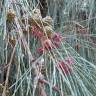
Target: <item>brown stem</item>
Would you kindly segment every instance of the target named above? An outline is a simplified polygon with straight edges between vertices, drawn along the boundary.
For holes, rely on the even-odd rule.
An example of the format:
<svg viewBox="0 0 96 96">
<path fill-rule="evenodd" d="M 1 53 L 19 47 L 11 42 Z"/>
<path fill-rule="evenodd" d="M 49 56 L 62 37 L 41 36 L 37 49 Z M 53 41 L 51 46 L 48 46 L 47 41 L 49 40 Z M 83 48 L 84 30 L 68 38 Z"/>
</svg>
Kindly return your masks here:
<svg viewBox="0 0 96 96">
<path fill-rule="evenodd" d="M 9 76 L 12 63 L 12 62 L 15 52 L 17 44 L 16 44 L 13 49 L 10 59 L 9 63 L 7 64 L 9 65 L 8 68 L 7 72 L 6 77 L 5 83 L 3 91 L 2 96 L 6 96 L 6 89 L 8 84 L 8 80 Z"/>
</svg>

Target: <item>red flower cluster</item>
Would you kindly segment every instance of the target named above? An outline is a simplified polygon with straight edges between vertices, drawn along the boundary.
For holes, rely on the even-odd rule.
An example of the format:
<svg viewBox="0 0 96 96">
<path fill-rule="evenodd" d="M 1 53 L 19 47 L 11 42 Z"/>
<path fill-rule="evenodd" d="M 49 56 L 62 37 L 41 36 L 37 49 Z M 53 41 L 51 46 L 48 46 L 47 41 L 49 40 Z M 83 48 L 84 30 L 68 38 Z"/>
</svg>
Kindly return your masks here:
<svg viewBox="0 0 96 96">
<path fill-rule="evenodd" d="M 41 39 L 42 47 L 37 49 L 37 52 L 42 53 L 43 53 L 44 49 L 45 50 L 49 51 L 56 47 L 58 47 L 56 48 L 60 47 L 60 44 L 63 38 L 60 34 L 54 33 L 56 34 L 53 34 L 51 38 L 47 38 L 45 37 L 44 39 L 44 37 Z"/>
<path fill-rule="evenodd" d="M 63 38 L 60 34 L 56 33 L 55 32 L 52 36 L 52 40 L 55 42 L 61 42 L 61 41 Z"/>
<path fill-rule="evenodd" d="M 41 47 L 37 49 L 37 52 L 41 54 L 44 52 L 44 48 Z"/>
<path fill-rule="evenodd" d="M 56 33 L 52 34 L 50 38 L 46 37 L 44 33 L 45 32 L 42 32 L 38 26 L 32 26 L 32 33 L 35 38 L 39 39 L 42 45 L 42 47 L 38 48 L 37 51 L 39 53 L 43 53 L 46 49 L 48 51 L 52 50 L 52 49 L 57 47 L 58 49 L 60 46 L 60 44 L 63 38 L 60 34 Z"/>
<path fill-rule="evenodd" d="M 42 53 L 46 50 L 49 51 L 53 49 L 53 45 L 50 39 L 46 38 L 48 39 L 42 40 L 41 39 L 42 47 L 38 48 L 37 51 L 37 52 Z"/>
<path fill-rule="evenodd" d="M 59 67 L 60 71 L 61 69 L 63 73 L 67 75 L 72 72 L 71 66 L 74 62 L 74 60 L 70 57 L 68 57 L 64 60 L 66 61 L 60 61 L 57 66 L 58 69 Z"/>
<path fill-rule="evenodd" d="M 53 35 L 51 39 L 53 43 L 57 48 L 60 47 L 60 44 L 63 38 L 60 34 L 56 33 L 54 34 Z"/>
<path fill-rule="evenodd" d="M 39 30 L 41 29 L 37 27 L 39 26 L 32 26 L 32 33 L 35 38 L 40 39 L 44 36 L 44 33 Z"/>
</svg>

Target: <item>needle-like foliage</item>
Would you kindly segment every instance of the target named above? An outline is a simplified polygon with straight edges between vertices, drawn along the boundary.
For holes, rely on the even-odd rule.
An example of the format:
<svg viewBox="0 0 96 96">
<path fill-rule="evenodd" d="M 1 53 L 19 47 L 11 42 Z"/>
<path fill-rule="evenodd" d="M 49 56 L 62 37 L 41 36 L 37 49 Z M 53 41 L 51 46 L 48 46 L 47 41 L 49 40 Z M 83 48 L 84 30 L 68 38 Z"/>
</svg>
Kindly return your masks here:
<svg viewBox="0 0 96 96">
<path fill-rule="evenodd" d="M 96 96 L 96 40 L 96 7 L 95 9 L 96 4 L 96 0 L 1 0 L 0 3 L 0 96 Z"/>
</svg>

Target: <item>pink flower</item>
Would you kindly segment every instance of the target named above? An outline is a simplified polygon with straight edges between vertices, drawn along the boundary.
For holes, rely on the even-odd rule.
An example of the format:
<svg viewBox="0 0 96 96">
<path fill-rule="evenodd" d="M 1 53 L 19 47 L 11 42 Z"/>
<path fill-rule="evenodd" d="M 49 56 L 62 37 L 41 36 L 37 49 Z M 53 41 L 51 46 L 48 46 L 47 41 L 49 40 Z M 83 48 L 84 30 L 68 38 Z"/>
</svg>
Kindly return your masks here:
<svg viewBox="0 0 96 96">
<path fill-rule="evenodd" d="M 57 48 L 60 47 L 60 44 L 63 38 L 60 34 L 55 33 L 55 35 L 54 33 L 51 39 L 53 42 L 53 43 Z"/>
<path fill-rule="evenodd" d="M 44 36 L 44 33 L 40 31 L 40 28 L 36 26 L 32 26 L 32 32 L 34 37 L 40 39 Z"/>
<path fill-rule="evenodd" d="M 52 50 L 53 46 L 53 45 L 50 39 L 46 39 L 43 43 L 44 49 L 48 50 Z"/>
<path fill-rule="evenodd" d="M 54 35 L 53 33 L 52 40 L 55 42 L 61 42 L 63 38 L 60 34 L 56 33 Z"/>
<path fill-rule="evenodd" d="M 45 36 L 39 36 L 41 37 L 40 42 L 41 40 L 42 47 L 37 49 L 38 54 L 39 53 L 43 53 L 43 51 L 48 50 L 46 51 L 51 51 L 53 48 L 58 47 L 60 47 L 60 43 L 62 39 L 62 36 L 56 33 L 55 33 L 51 39 L 50 37 L 50 39 Z M 39 34 L 38 33 L 38 35 L 39 35 Z M 55 46 L 55 47 L 54 47 L 54 46 Z"/>
<path fill-rule="evenodd" d="M 73 57 L 68 57 L 64 60 L 66 61 L 60 61 L 57 66 L 57 68 L 60 68 L 64 74 L 68 74 L 67 75 L 72 72 L 72 66 L 71 66 L 74 62 L 72 58 Z"/>
<path fill-rule="evenodd" d="M 37 52 L 42 54 L 43 52 L 47 50 L 47 51 L 51 51 L 53 48 L 53 47 L 52 43 L 50 39 L 46 39 L 41 41 L 42 45 L 43 46 L 39 48 L 38 47 Z"/>
<path fill-rule="evenodd" d="M 48 50 L 49 51 L 53 49 L 53 45 L 51 39 L 48 39 L 45 35 L 41 40 L 42 48 L 43 46 L 44 50 Z"/>
<path fill-rule="evenodd" d="M 41 46 L 40 48 L 37 49 L 37 52 L 41 54 L 43 54 L 44 50 Z"/>
</svg>

